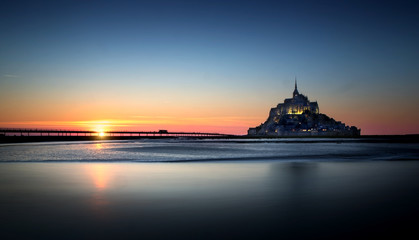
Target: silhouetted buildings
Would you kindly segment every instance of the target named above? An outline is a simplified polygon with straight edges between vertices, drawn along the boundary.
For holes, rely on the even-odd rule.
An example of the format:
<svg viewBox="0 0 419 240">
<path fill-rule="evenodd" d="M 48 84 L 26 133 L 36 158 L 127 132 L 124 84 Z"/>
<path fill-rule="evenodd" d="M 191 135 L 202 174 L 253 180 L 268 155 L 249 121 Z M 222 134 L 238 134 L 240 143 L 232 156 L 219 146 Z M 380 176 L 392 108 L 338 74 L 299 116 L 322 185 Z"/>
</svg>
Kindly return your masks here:
<svg viewBox="0 0 419 240">
<path fill-rule="evenodd" d="M 324 114 L 320 114 L 318 104 L 317 102 L 310 102 L 307 97 L 299 93 L 297 87 L 297 83 L 295 80 L 295 88 L 292 98 L 285 99 L 283 103 L 278 104 L 277 107 L 271 109 L 267 120 L 262 124 L 254 128 L 249 128 L 248 135 L 261 136 L 346 136 L 351 137 L 360 136 L 360 129 L 353 126 L 350 127 L 339 121 L 333 119 Z"/>
</svg>

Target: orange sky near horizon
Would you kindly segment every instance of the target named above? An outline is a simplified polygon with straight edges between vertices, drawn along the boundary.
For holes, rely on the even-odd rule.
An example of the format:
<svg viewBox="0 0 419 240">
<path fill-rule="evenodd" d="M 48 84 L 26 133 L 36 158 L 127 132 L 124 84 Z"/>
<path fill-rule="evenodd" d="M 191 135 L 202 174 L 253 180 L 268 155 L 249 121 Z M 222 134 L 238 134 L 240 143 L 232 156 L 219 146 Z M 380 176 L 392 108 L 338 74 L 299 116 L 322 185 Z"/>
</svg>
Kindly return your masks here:
<svg viewBox="0 0 419 240">
<path fill-rule="evenodd" d="M 267 119 L 270 108 L 275 107 L 277 103 L 282 103 L 284 99 L 290 97 L 291 90 L 281 90 L 282 96 L 276 96 L 275 92 L 268 91 L 264 99 L 258 95 L 248 95 L 236 93 L 236 98 L 227 97 L 220 95 L 217 99 L 205 94 L 191 99 L 170 95 L 163 99 L 156 97 L 156 101 L 145 101 L 140 97 L 129 96 L 121 97 L 117 100 L 104 96 L 97 96 L 93 102 L 79 94 L 75 100 L 38 96 L 24 97 L 8 93 L 1 95 L 0 111 L 4 113 L 0 117 L 0 127 L 5 128 L 75 129 L 80 130 L 106 131 L 119 130 L 152 131 L 163 129 L 171 131 L 200 132 L 213 132 L 231 134 L 246 134 L 249 127 L 255 127 Z M 411 114 L 410 109 L 397 107 L 400 103 L 393 101 L 381 101 L 395 110 L 390 114 L 381 107 L 377 107 L 376 102 L 362 97 L 349 101 L 324 95 L 317 98 L 313 97 L 309 90 L 300 90 L 301 93 L 308 95 L 309 99 L 319 101 L 320 112 L 351 126 L 354 125 L 361 129 L 361 134 L 368 135 L 410 134 L 419 133 L 418 114 Z M 4 104 L 12 101 L 14 104 Z M 145 113 L 149 115 L 139 115 Z"/>
</svg>

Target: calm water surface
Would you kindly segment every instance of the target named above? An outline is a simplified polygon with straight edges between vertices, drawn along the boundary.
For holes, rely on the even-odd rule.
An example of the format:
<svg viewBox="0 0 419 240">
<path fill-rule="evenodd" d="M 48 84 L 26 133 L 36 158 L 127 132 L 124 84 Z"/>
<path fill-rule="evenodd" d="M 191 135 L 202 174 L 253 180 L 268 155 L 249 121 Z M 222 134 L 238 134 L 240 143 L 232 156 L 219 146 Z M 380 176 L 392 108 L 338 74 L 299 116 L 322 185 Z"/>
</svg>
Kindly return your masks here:
<svg viewBox="0 0 419 240">
<path fill-rule="evenodd" d="M 411 234 L 418 236 L 416 229 L 419 222 L 419 163 L 418 144 L 407 144 L 339 142 L 277 142 L 175 141 L 123 141 L 71 143 L 48 143 L 0 145 L 0 239 L 36 239 L 151 238 L 212 239 L 253 238 L 290 239 L 313 238 L 368 238 L 384 236 L 402 237 Z"/>
</svg>

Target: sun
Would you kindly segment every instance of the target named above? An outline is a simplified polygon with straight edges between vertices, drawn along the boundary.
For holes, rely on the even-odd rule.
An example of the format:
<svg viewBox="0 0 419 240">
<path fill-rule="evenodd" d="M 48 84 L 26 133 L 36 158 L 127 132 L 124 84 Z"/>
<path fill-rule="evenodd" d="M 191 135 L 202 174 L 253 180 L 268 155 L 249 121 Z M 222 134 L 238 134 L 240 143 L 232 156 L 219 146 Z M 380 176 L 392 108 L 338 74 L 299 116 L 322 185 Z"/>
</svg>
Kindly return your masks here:
<svg viewBox="0 0 419 240">
<path fill-rule="evenodd" d="M 109 130 L 106 125 L 97 125 L 91 129 L 93 130 L 91 131 L 94 131 L 96 135 L 97 136 L 102 137 L 106 137 L 106 134 Z"/>
</svg>

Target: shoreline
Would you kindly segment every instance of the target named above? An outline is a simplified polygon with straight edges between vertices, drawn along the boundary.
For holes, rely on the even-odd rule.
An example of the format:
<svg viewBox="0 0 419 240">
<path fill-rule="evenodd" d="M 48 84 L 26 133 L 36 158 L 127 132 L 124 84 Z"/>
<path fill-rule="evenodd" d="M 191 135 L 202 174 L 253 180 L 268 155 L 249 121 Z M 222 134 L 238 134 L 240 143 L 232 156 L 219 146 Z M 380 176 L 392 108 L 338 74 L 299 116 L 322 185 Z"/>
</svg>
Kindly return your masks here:
<svg viewBox="0 0 419 240">
<path fill-rule="evenodd" d="M 17 143 L 42 142 L 51 142 L 74 141 L 92 141 L 115 140 L 132 140 L 155 139 L 178 139 L 183 140 L 187 139 L 206 140 L 254 140 L 254 142 L 261 142 L 259 140 L 265 140 L 295 139 L 294 143 L 304 143 L 308 142 L 313 143 L 321 141 L 311 140 L 312 139 L 330 139 L 330 142 L 340 142 L 339 140 L 362 142 L 387 143 L 419 143 L 419 134 L 410 134 L 406 135 L 366 135 L 358 137 L 322 137 L 318 136 L 304 137 L 256 137 L 244 135 L 242 136 L 216 136 L 210 137 L 206 136 L 188 137 L 160 136 L 102 136 L 104 137 L 98 136 L 0 136 L 0 144 Z M 302 139 L 310 139 L 309 141 Z M 324 142 L 328 140 L 323 140 L 321 142 Z"/>
</svg>

